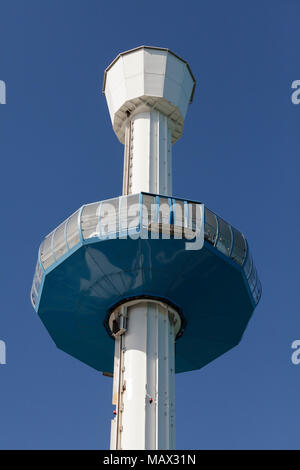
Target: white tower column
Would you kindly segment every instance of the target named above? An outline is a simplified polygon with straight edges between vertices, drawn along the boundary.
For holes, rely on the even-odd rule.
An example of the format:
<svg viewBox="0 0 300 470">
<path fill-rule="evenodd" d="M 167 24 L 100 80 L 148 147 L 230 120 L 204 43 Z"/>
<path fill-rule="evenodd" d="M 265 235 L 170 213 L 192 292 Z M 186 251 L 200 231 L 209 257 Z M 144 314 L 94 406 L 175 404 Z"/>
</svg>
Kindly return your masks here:
<svg viewBox="0 0 300 470">
<path fill-rule="evenodd" d="M 175 389 L 174 385 L 175 373 L 175 339 L 180 327 L 181 321 L 177 312 L 166 304 L 157 301 L 141 299 L 126 303 L 114 311 L 110 318 L 110 327 L 115 333 L 115 354 L 113 396 L 113 402 L 116 406 L 116 417 L 112 420 L 111 433 L 111 449 L 124 450 L 131 450 L 135 449 L 150 450 L 175 449 Z"/>
<path fill-rule="evenodd" d="M 158 194 L 172 196 L 172 166 L 171 143 L 171 123 L 167 116 L 158 111 L 149 109 L 143 106 L 145 110 L 137 113 L 126 123 L 125 136 L 124 163 L 123 190 L 123 194 L 139 193 L 143 191 Z"/>
</svg>

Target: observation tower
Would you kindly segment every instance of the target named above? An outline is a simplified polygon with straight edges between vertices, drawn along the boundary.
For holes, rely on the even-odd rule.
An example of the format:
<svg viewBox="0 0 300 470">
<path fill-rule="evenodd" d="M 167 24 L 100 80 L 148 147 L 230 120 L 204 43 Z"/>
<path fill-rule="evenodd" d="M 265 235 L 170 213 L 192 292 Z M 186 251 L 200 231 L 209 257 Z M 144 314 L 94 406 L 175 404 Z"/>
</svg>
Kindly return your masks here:
<svg viewBox="0 0 300 470">
<path fill-rule="evenodd" d="M 142 46 L 118 55 L 105 71 L 103 87 L 114 131 L 124 148 L 123 188 L 122 196 L 84 205 L 52 231 L 41 243 L 31 293 L 32 304 L 58 348 L 105 374 L 113 376 L 113 402 L 115 409 L 111 427 L 111 449 L 175 449 L 175 401 L 174 378 L 176 373 L 199 369 L 238 344 L 261 295 L 261 286 L 248 244 L 243 234 L 199 202 L 172 196 L 172 146 L 181 136 L 188 107 L 194 97 L 195 79 L 187 62 L 165 48 Z"/>
</svg>

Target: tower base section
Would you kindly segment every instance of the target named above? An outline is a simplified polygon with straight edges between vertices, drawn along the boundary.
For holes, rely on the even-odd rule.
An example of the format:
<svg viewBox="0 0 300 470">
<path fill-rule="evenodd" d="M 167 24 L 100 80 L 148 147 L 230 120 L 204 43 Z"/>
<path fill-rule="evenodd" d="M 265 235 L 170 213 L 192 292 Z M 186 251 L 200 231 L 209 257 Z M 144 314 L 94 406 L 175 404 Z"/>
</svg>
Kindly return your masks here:
<svg viewBox="0 0 300 470">
<path fill-rule="evenodd" d="M 175 449 L 175 338 L 180 328 L 181 320 L 179 314 L 167 304 L 153 300 L 141 299 L 128 302 L 118 307 L 111 315 L 109 324 L 115 339 L 114 374 L 113 389 L 113 402 L 116 406 L 115 415 L 111 427 L 111 449 L 121 450 L 131 450 L 135 449 L 150 450 Z"/>
</svg>

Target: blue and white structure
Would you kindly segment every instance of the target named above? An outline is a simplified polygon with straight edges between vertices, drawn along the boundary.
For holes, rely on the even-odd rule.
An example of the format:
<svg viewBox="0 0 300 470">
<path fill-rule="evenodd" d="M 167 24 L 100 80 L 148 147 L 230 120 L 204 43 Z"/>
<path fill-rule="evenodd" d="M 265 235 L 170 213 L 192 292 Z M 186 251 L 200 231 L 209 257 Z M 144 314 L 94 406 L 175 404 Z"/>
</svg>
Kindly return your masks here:
<svg viewBox="0 0 300 470">
<path fill-rule="evenodd" d="M 172 197 L 172 146 L 181 136 L 188 105 L 193 99 L 195 80 L 187 63 L 167 49 L 142 46 L 119 55 L 105 71 L 103 89 L 108 105 L 114 131 L 124 147 L 123 195 L 112 199 L 84 205 L 48 235 L 41 244 L 31 294 L 32 303 L 52 338 L 59 348 L 98 370 L 113 375 L 113 403 L 117 406 L 111 426 L 111 449 L 175 449 L 175 402 L 174 373 L 199 369 L 238 344 L 261 295 L 261 286 L 245 236 L 201 203 Z"/>
</svg>

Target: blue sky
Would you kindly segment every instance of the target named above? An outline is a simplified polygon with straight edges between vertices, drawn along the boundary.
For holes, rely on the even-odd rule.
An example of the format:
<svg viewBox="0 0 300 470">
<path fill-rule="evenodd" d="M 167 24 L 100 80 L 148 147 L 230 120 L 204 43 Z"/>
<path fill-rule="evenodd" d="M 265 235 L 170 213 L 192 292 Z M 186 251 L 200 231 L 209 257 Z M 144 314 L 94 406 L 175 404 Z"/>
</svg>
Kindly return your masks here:
<svg viewBox="0 0 300 470">
<path fill-rule="evenodd" d="M 93 0 L 1 0 L 0 5 L 0 77 L 7 85 L 7 105 L 0 106 L 1 204 L 1 291 L 0 338 L 7 344 L 7 364 L 0 367 L 0 449 L 101 449 L 109 447 L 110 420 L 112 416 L 111 380 L 57 349 L 30 304 L 29 295 L 38 247 L 43 237 L 83 204 L 121 194 L 123 149 L 113 133 L 105 100 L 101 93 L 103 71 L 119 52 L 144 44 L 167 47 L 188 61 L 197 80 L 196 93 L 185 122 L 183 137 L 173 148 L 173 184 L 175 196 L 199 200 L 242 231 L 249 241 L 263 287 L 263 295 L 239 346 L 199 371 L 176 376 L 177 449 L 300 448 L 299 425 L 300 366 L 291 363 L 291 342 L 300 337 L 299 275 L 298 271 L 300 143 L 299 132 L 300 107 L 291 103 L 291 82 L 300 78 L 299 51 L 299 29 L 300 7 L 298 0 L 214 1 L 127 1 L 105 2 Z"/>
</svg>

